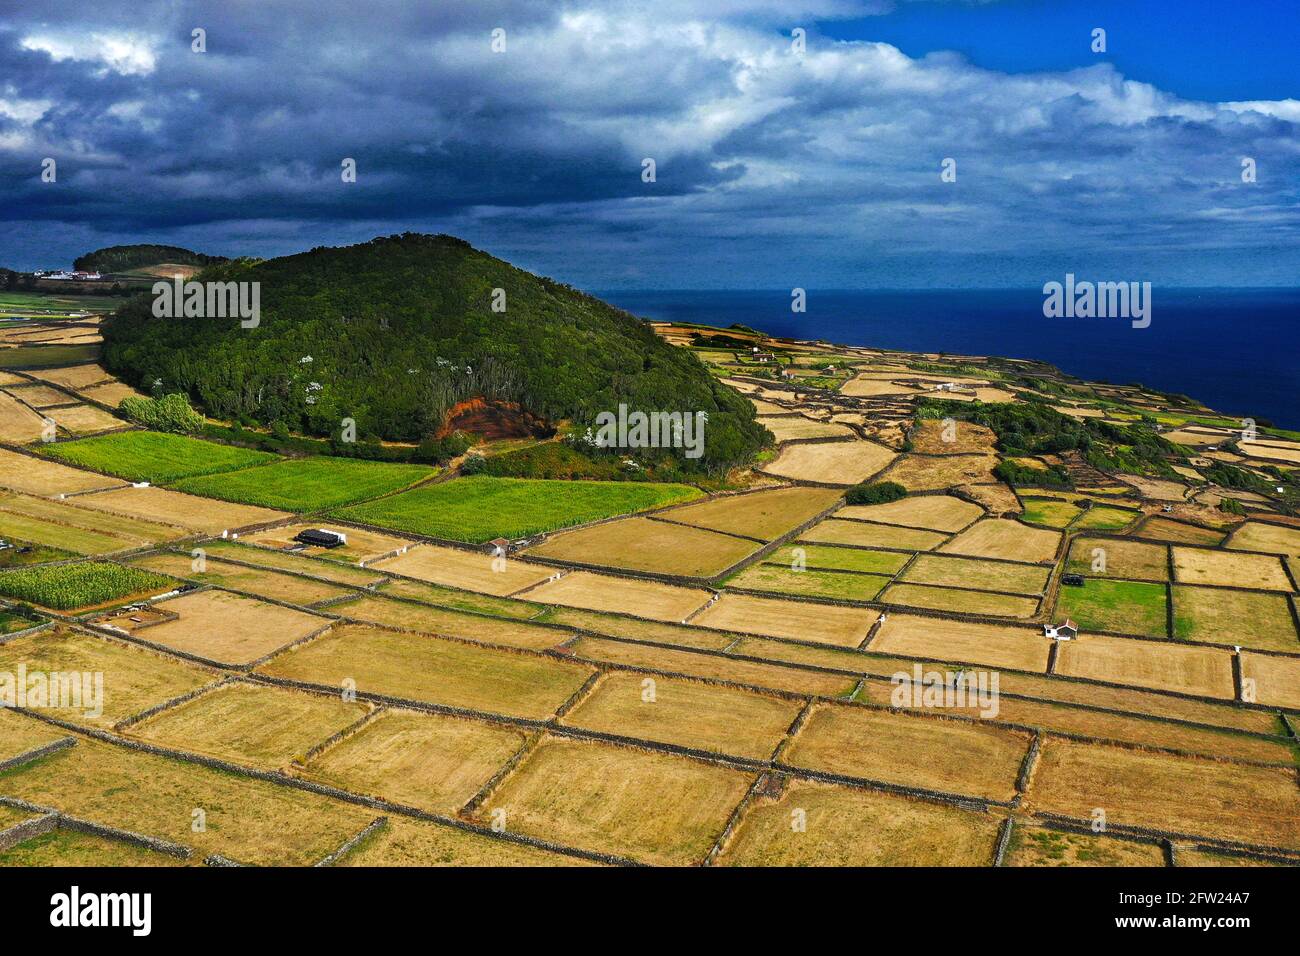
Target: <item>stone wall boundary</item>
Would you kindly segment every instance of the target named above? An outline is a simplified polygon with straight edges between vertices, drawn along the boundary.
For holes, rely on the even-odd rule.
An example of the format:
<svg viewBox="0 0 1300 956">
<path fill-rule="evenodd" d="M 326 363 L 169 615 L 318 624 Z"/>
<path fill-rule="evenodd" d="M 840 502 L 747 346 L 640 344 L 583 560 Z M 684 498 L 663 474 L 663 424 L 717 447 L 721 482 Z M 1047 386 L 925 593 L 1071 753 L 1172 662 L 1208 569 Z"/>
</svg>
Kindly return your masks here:
<svg viewBox="0 0 1300 956">
<path fill-rule="evenodd" d="M 216 681 L 205 684 L 186 693 L 169 699 L 135 714 L 131 715 L 120 720 L 112 726 L 113 731 L 119 733 L 129 727 L 146 720 L 162 712 L 181 705 L 222 687 L 236 680 L 233 675 L 228 675 Z"/>
<path fill-rule="evenodd" d="M 1169 840 L 1192 845 L 1215 852 L 1220 852 L 1226 848 L 1277 860 L 1283 860 L 1300 865 L 1300 851 L 1270 844 L 1261 844 L 1211 838 L 1202 835 L 1143 826 L 1108 823 L 1104 833 L 1113 836 L 1145 837 L 1150 841 Z M 1066 815 L 1039 811 L 1030 814 L 1035 820 L 1065 825 L 1061 828 L 1075 827 L 1080 832 L 1093 832 L 1090 822 Z"/>
<path fill-rule="evenodd" d="M 1008 849 L 1014 825 L 1014 820 L 1013 816 L 1007 816 L 1000 826 L 997 838 L 995 842 L 991 866 L 996 867 L 1003 866 L 1006 853 Z"/>
<path fill-rule="evenodd" d="M 51 812 L 23 821 L 0 832 L 0 852 L 4 852 L 21 843 L 50 832 L 58 827 L 58 812 Z"/>
<path fill-rule="evenodd" d="M 495 831 L 477 824 L 376 798 L 359 795 L 339 788 L 287 775 L 281 772 L 255 769 L 215 758 L 120 737 L 97 728 L 79 727 L 52 716 L 21 710 L 38 719 L 112 745 L 156 756 L 205 767 L 240 777 L 258 780 L 308 792 L 322 797 L 433 822 L 468 832 L 527 845 L 564 855 L 615 865 L 643 865 L 632 859 L 568 846 L 521 834 Z M 173 848 L 188 849 L 172 843 Z M 155 839 L 136 835 L 147 841 Z M 129 831 L 113 831 L 125 834 Z"/>
<path fill-rule="evenodd" d="M 314 867 L 327 867 L 335 865 L 358 845 L 375 832 L 388 825 L 388 818 L 384 816 L 379 816 L 355 834 L 336 849 L 316 863 Z"/>
<path fill-rule="evenodd" d="M 0 773 L 4 772 L 35 761 L 73 746 L 78 742 L 74 736 L 67 736 L 4 760 L 0 762 Z"/>
<path fill-rule="evenodd" d="M 702 861 L 701 865 L 706 867 L 713 866 L 742 819 L 745 812 L 753 801 L 767 776 L 765 772 L 757 773 L 753 781 L 729 816 L 727 821 Z"/>
</svg>

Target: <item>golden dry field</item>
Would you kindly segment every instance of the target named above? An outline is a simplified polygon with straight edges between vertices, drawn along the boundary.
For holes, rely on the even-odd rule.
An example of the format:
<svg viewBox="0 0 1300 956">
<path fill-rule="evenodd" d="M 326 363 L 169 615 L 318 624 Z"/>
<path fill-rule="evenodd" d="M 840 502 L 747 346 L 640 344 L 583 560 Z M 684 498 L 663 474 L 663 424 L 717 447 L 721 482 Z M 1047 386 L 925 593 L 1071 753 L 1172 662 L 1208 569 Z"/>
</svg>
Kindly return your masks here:
<svg viewBox="0 0 1300 956">
<path fill-rule="evenodd" d="M 11 376 L 0 395 L 16 403 L 0 456 L 0 551 L 0 695 L 8 673 L 63 675 L 24 707 L 0 710 L 0 794 L 192 848 L 185 861 L 119 839 L 62 828 L 0 851 L 0 865 L 200 863 L 210 854 L 255 865 L 446 866 L 672 865 L 801 866 L 1167 866 L 1169 839 L 1179 866 L 1300 861 L 1296 723 L 1300 718 L 1300 654 L 1294 578 L 1300 530 L 1285 501 L 1212 485 L 1208 464 L 1171 459 L 1159 478 L 1102 470 L 1066 453 L 1017 456 L 1033 476 L 1059 465 L 1071 487 L 1012 487 L 993 475 L 1003 447 L 994 428 L 911 417 L 919 398 L 1015 407 L 1022 368 L 1007 360 L 849 352 L 823 345 L 794 352 L 795 379 L 758 378 L 727 349 L 697 350 L 748 395 L 779 441 L 750 468 L 708 478 L 690 502 L 519 537 L 505 556 L 373 527 L 131 484 L 40 456 L 40 412 L 56 419 L 59 442 L 79 431 L 128 428 L 124 420 L 74 396 L 115 404 L 133 391 L 92 364 Z M 108 588 L 93 605 L 59 592 L 60 569 L 94 558 L 107 568 L 168 574 L 181 592 L 150 599 Z M 1096 392 L 1107 411 L 1043 387 L 1034 393 L 1073 420 L 1130 423 L 1160 408 L 1158 397 L 1117 387 Z M 301 544 L 294 536 L 321 527 L 346 533 L 342 547 Z M 1248 451 L 1281 462 L 1291 443 L 1264 434 Z M 103 692 L 71 700 L 69 680 L 99 677 Z M 0 831 L 29 817 L 0 799 Z M 1079 629 L 1068 641 L 1044 631 L 1069 617 Z M 1260 510 L 1246 516 L 1216 507 L 1229 496 Z M 194 808 L 207 812 L 206 830 L 190 829 Z M 1112 831 L 1087 829 L 1100 807 Z M 73 612 L 26 597 L 50 593 Z M 201 469 L 205 439 L 187 439 Z M 827 355 L 840 366 L 834 378 L 819 373 Z"/>
</svg>

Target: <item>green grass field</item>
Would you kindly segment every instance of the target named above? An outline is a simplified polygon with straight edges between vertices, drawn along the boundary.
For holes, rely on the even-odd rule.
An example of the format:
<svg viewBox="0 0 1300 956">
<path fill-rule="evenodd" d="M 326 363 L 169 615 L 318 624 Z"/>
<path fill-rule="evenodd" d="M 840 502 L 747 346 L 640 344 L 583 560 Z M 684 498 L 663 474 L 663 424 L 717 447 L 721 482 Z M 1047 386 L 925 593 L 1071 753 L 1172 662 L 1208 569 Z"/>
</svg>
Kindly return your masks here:
<svg viewBox="0 0 1300 956">
<path fill-rule="evenodd" d="M 38 311 L 42 310 L 64 312 L 99 311 L 112 311 L 124 303 L 121 298 L 110 296 L 87 296 L 54 294 L 37 292 L 7 291 L 0 291 L 0 311 Z"/>
<path fill-rule="evenodd" d="M 1128 526 L 1139 516 L 1139 512 L 1133 510 L 1105 505 L 1096 505 L 1086 511 L 1076 520 L 1072 526 L 1074 530 L 1096 530 L 1109 531 L 1118 530 Z"/>
<path fill-rule="evenodd" d="M 421 487 L 392 497 L 334 511 L 336 517 L 429 536 L 469 542 L 484 542 L 500 536 L 513 538 L 566 527 L 613 516 L 652 509 L 701 497 L 700 490 L 681 484 L 514 479 L 474 476 Z"/>
<path fill-rule="evenodd" d="M 873 601 L 890 581 L 888 576 L 847 572 L 812 570 L 795 571 L 790 567 L 757 563 L 725 580 L 723 585 L 768 592 L 846 600 Z"/>
<path fill-rule="evenodd" d="M 240 469 L 275 460 L 274 455 L 173 434 L 148 431 L 128 431 L 68 442 L 49 443 L 39 449 L 45 455 L 71 465 L 93 469 L 133 481 L 147 481 L 158 484 L 190 477 Z"/>
<path fill-rule="evenodd" d="M 0 368 L 47 368 L 86 363 L 94 361 L 99 357 L 99 344 L 85 345 L 32 345 L 0 350 Z"/>
<path fill-rule="evenodd" d="M 0 569 L 12 568 L 73 558 L 77 556 L 74 552 L 67 551 L 54 547 L 9 539 L 4 539 L 12 546 L 0 550 Z"/>
<path fill-rule="evenodd" d="M 1057 618 L 1072 617 L 1083 631 L 1108 631 L 1126 634 L 1156 637 L 1167 637 L 1166 591 L 1164 584 L 1140 582 L 1103 580 L 1092 578 L 1082 587 L 1061 586 Z"/>
<path fill-rule="evenodd" d="M 1061 500 L 1023 497 L 1024 511 L 1023 517 L 1026 522 L 1056 528 L 1064 528 L 1080 514 L 1080 509 L 1069 502 Z"/>
<path fill-rule="evenodd" d="M 31 619 L 13 611 L 0 608 L 0 635 L 8 634 L 31 627 L 39 623 L 39 620 Z"/>
<path fill-rule="evenodd" d="M 420 465 L 380 462 L 341 458 L 316 457 L 282 460 L 274 463 L 233 471 L 184 479 L 170 486 L 178 490 L 236 502 L 292 511 L 311 511 L 340 506 L 400 490 L 437 473 L 436 469 Z"/>
<path fill-rule="evenodd" d="M 175 583 L 173 579 L 159 574 L 102 562 L 90 562 L 79 564 L 47 566 L 0 572 L 0 594 L 18 600 L 58 610 L 69 610 L 103 603 L 151 590 L 166 591 Z"/>
</svg>

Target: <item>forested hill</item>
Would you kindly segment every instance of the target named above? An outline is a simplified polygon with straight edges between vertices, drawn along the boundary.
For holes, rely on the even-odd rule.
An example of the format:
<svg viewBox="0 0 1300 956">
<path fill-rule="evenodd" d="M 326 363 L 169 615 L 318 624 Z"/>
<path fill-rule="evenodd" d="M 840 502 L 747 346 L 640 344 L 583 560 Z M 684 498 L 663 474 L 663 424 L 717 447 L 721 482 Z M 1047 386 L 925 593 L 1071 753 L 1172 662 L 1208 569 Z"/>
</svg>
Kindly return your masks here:
<svg viewBox="0 0 1300 956">
<path fill-rule="evenodd" d="M 111 370 L 148 391 L 159 378 L 165 391 L 182 390 L 213 417 L 270 425 L 280 422 L 292 430 L 321 436 L 339 433 L 342 418 L 354 418 L 358 435 L 411 442 L 433 433 L 453 404 L 474 397 L 515 402 L 548 419 L 590 424 L 599 411 L 616 411 L 621 401 L 633 409 L 708 413 L 702 466 L 714 470 L 749 460 L 767 437 L 748 401 L 714 379 L 691 353 L 667 344 L 633 316 L 563 284 L 525 272 L 449 236 L 404 234 L 344 248 L 319 248 L 297 255 L 266 261 L 239 260 L 204 270 L 201 280 L 260 282 L 261 318 L 258 328 L 242 329 L 237 319 L 157 319 L 146 295 L 125 306 L 105 328 L 105 361 Z M 505 311 L 493 311 L 494 289 L 504 289 Z"/>
<path fill-rule="evenodd" d="M 97 271 L 107 273 L 119 273 L 143 267 L 161 264 L 182 264 L 202 267 L 226 261 L 223 257 L 210 256 L 179 247 L 148 244 L 137 244 L 102 248 L 78 257 L 74 263 L 74 269 L 81 271 Z"/>
</svg>

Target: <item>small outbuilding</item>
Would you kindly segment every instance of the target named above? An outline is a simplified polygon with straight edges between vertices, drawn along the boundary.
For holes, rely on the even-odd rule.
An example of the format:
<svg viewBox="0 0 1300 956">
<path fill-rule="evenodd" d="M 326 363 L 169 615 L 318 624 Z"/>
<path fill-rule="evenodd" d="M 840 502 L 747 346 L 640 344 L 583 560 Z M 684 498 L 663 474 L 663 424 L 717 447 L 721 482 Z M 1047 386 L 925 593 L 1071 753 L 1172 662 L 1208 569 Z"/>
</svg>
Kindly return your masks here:
<svg viewBox="0 0 1300 956">
<path fill-rule="evenodd" d="M 1066 641 L 1075 639 L 1078 635 L 1078 628 L 1076 623 L 1068 618 L 1063 622 L 1058 624 L 1044 624 L 1044 636 L 1051 639 Z"/>
</svg>

